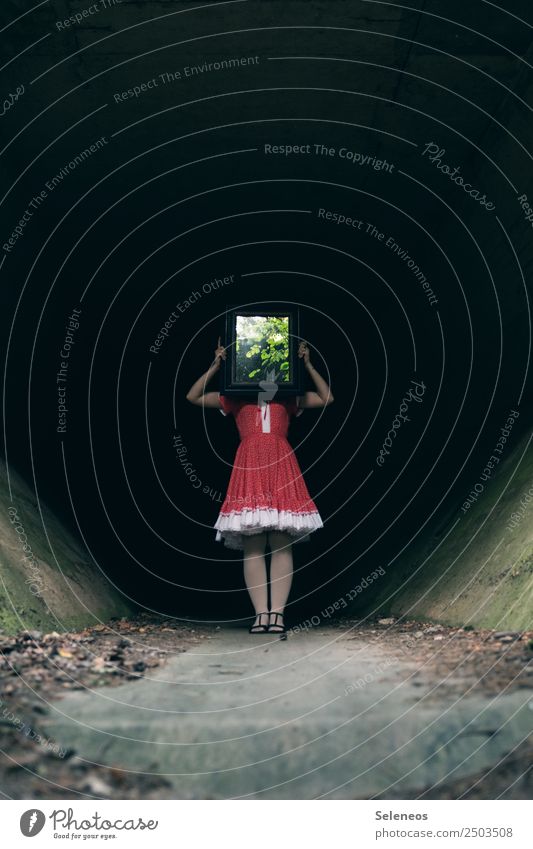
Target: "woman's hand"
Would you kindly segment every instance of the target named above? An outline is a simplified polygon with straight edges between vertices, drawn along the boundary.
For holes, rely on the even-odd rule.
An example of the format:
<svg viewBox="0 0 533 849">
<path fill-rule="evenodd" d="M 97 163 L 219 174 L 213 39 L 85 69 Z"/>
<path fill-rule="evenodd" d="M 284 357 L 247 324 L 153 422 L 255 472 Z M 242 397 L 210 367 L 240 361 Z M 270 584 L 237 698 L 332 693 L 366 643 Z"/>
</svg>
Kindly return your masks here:
<svg viewBox="0 0 533 849">
<path fill-rule="evenodd" d="M 226 360 L 226 351 L 225 347 L 221 345 L 221 337 L 219 336 L 218 340 L 218 344 L 216 349 L 214 353 L 215 353 L 215 359 L 213 364 L 213 368 L 217 370 L 220 368 L 221 360 L 222 359 Z"/>
<path fill-rule="evenodd" d="M 298 352 L 298 356 L 304 360 L 304 364 L 306 369 L 312 368 L 312 365 L 310 361 L 310 353 L 309 348 L 306 342 L 302 340 L 299 345 Z"/>
</svg>

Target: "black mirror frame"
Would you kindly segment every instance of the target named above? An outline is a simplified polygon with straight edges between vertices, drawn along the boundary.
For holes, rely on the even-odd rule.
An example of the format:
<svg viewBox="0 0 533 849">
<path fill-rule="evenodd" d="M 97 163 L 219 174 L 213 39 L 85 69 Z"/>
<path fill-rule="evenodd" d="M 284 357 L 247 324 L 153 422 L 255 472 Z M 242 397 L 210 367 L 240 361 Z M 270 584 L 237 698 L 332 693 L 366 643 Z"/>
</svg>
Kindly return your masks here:
<svg viewBox="0 0 533 849">
<path fill-rule="evenodd" d="M 226 360 L 222 360 L 220 394 L 224 395 L 245 397 L 256 396 L 262 391 L 259 381 L 242 383 L 233 380 L 233 365 L 236 349 L 236 315 L 289 315 L 289 359 L 291 372 L 295 377 L 290 383 L 282 382 L 277 384 L 276 397 L 286 397 L 304 394 L 302 361 L 297 354 L 300 338 L 300 305 L 289 305 L 277 301 L 248 304 L 244 306 L 238 305 L 227 306 L 225 314 L 225 336 L 223 344 L 227 352 Z"/>
</svg>

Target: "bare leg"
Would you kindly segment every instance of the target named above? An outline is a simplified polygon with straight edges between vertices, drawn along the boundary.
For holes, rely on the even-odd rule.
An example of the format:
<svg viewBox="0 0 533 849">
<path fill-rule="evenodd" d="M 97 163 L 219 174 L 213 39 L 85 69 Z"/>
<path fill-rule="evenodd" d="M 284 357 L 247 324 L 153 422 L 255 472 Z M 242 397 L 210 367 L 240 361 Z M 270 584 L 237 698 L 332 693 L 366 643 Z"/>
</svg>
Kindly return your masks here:
<svg viewBox="0 0 533 849">
<path fill-rule="evenodd" d="M 291 537 L 287 533 L 272 531 L 268 533 L 271 552 L 270 578 L 271 588 L 271 608 L 270 625 L 277 631 L 283 631 L 282 619 L 272 616 L 273 612 L 283 614 L 292 584 L 293 572 L 293 563 Z"/>
<path fill-rule="evenodd" d="M 265 558 L 266 532 L 243 537 L 244 551 L 243 561 L 244 567 L 244 578 L 256 615 L 256 619 L 252 627 L 259 625 L 268 625 L 268 617 L 264 616 L 260 619 L 259 614 L 268 610 L 268 599 L 267 576 Z"/>
</svg>

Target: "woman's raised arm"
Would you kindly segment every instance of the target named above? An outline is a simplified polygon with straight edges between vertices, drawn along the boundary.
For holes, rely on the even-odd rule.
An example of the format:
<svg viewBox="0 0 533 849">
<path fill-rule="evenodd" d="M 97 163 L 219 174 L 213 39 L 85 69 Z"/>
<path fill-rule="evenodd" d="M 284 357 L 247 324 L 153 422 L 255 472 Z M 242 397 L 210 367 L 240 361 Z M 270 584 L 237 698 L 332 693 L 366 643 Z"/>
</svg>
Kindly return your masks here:
<svg viewBox="0 0 533 849">
<path fill-rule="evenodd" d="M 333 403 L 334 397 L 328 384 L 321 376 L 310 362 L 310 353 L 306 342 L 301 341 L 299 347 L 298 356 L 304 360 L 304 365 L 315 385 L 316 391 L 307 392 L 298 398 L 298 405 L 302 408 L 310 408 L 323 407 Z"/>
<path fill-rule="evenodd" d="M 215 374 L 219 371 L 221 360 L 226 358 L 226 350 L 221 344 L 220 336 L 218 340 L 218 345 L 215 351 L 215 359 L 207 371 L 196 380 L 187 393 L 186 399 L 194 405 L 212 408 L 217 408 L 221 409 L 220 401 L 218 392 L 205 392 L 207 385 Z"/>
</svg>

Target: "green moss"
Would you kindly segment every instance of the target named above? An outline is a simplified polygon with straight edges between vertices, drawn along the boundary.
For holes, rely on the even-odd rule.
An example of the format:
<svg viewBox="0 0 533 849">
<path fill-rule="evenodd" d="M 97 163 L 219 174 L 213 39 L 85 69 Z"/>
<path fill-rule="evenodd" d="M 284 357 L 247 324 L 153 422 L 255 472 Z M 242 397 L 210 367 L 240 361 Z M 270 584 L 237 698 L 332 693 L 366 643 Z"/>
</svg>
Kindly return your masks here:
<svg viewBox="0 0 533 849">
<path fill-rule="evenodd" d="M 95 623 L 131 614 L 131 608 L 89 559 L 77 541 L 45 505 L 41 504 L 42 519 L 31 490 L 11 468 L 12 501 L 7 490 L 5 464 L 0 460 L 0 628 L 5 633 L 12 634 L 24 629 L 55 631 L 79 629 Z M 23 530 L 26 550 L 21 546 L 21 537 L 11 520 L 12 509 L 16 509 L 16 521 Z M 28 561 L 28 546 L 32 560 Z"/>
<path fill-rule="evenodd" d="M 525 510 L 521 519 L 514 528 L 509 528 L 511 514 L 520 512 L 520 501 L 531 486 L 533 478 L 533 445 L 527 445 L 529 437 L 526 433 L 502 462 L 480 499 L 463 515 L 460 502 L 445 526 L 447 532 L 458 518 L 453 531 L 443 538 L 439 527 L 442 517 L 399 559 L 385 581 L 377 587 L 377 596 L 361 597 L 346 615 L 366 615 L 377 609 L 381 615 L 394 615 L 458 626 L 521 630 L 533 629 L 533 503 Z"/>
</svg>

